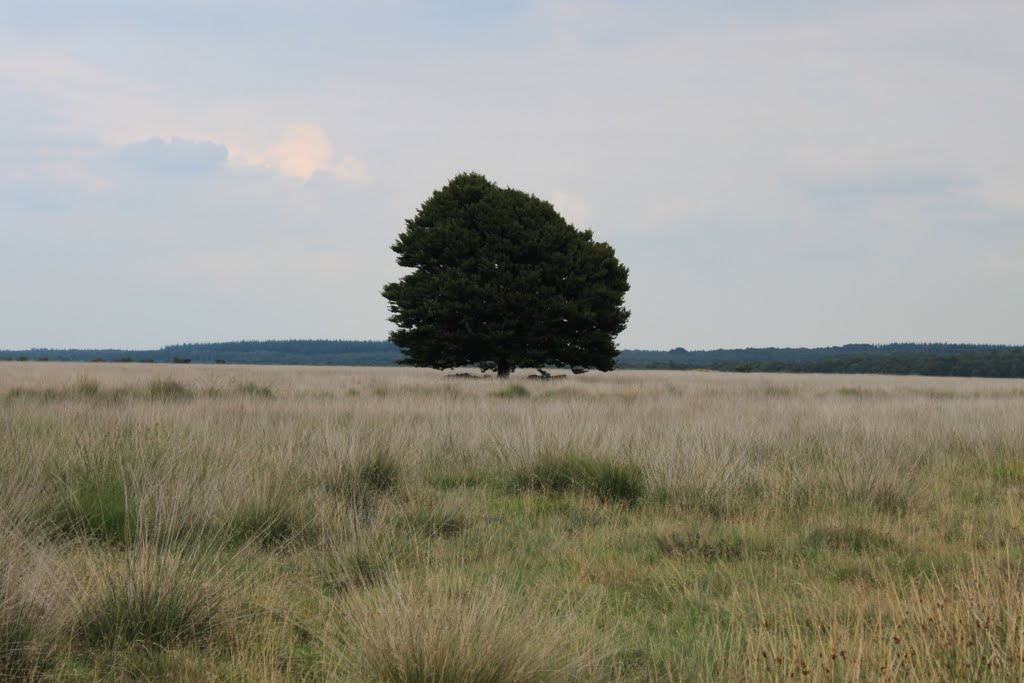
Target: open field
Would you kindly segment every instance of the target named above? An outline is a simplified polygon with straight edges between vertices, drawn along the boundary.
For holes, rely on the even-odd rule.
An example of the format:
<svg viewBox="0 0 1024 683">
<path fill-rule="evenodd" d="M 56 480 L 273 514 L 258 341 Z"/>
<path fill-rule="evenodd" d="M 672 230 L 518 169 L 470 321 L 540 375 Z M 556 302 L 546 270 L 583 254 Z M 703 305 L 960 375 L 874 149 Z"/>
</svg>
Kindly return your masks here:
<svg viewBox="0 0 1024 683">
<path fill-rule="evenodd" d="M 1024 381 L 656 372 L 590 374 L 554 382 L 442 379 L 440 373 L 397 369 L 6 363 L 0 365 L 0 678 L 73 680 L 632 681 L 663 680 L 1022 680 L 1024 670 Z"/>
</svg>

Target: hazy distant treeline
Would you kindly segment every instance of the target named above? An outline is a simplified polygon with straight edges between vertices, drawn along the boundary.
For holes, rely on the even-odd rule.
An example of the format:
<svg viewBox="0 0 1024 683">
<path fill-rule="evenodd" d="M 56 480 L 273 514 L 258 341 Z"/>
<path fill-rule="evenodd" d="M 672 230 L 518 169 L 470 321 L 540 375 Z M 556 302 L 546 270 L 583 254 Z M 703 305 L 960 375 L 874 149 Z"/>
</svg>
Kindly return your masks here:
<svg viewBox="0 0 1024 683">
<path fill-rule="evenodd" d="M 850 373 L 1024 378 L 1024 346 L 960 344 L 921 344 L 901 343 L 884 345 L 854 344 L 835 347 L 807 348 L 755 348 L 694 351 L 679 348 L 669 351 L 623 350 L 618 360 L 618 367 L 624 369 L 707 369 L 744 372 Z M 0 360 L 27 360 L 125 362 L 337 365 L 393 365 L 401 359 L 401 352 L 392 343 L 380 341 L 309 340 L 284 340 L 280 341 L 246 341 L 173 345 L 154 350 L 86 349 L 35 349 L 19 351 L 0 351 Z"/>
</svg>

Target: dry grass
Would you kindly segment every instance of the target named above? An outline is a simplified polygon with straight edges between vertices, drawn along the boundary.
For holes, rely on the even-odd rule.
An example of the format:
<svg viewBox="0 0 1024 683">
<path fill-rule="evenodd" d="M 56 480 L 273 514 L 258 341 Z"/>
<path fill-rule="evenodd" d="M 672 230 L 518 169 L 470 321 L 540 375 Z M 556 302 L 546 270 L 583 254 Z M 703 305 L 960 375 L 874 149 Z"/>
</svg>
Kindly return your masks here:
<svg viewBox="0 0 1024 683">
<path fill-rule="evenodd" d="M 794 675 L 812 680 L 1020 680 L 1024 674 L 1024 382 L 1004 380 L 645 372 L 589 374 L 551 385 L 448 379 L 426 370 L 30 363 L 0 363 L 0 677 L 37 679 L 414 680 L 780 680 Z"/>
</svg>

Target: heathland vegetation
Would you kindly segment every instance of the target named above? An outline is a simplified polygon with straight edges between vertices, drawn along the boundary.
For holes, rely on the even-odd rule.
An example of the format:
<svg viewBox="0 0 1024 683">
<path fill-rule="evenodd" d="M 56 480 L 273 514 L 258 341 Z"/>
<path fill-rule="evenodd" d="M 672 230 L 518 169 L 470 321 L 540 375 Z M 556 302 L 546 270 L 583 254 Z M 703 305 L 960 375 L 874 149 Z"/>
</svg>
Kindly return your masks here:
<svg viewBox="0 0 1024 683">
<path fill-rule="evenodd" d="M 0 370 L 0 679 L 107 680 L 595 681 L 698 680 L 1022 680 L 1024 671 L 1024 383 L 1013 380 L 772 375 L 699 372 L 619 372 L 548 381 L 447 378 L 428 370 L 113 364 L 7 363 Z"/>
</svg>

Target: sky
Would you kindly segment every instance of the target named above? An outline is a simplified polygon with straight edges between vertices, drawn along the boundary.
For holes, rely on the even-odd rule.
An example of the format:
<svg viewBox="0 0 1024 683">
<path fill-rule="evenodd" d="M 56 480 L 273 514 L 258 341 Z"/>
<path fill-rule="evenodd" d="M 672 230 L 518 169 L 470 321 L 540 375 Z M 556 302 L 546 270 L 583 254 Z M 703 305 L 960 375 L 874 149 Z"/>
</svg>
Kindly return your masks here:
<svg viewBox="0 0 1024 683">
<path fill-rule="evenodd" d="M 1024 344 L 1024 4 L 1018 0 L 563 1 L 261 0 L 0 0 L 0 348 L 150 348 L 182 342 L 302 338 L 384 339 L 390 328 L 381 287 L 402 274 L 389 247 L 423 201 L 459 172 L 472 171 L 550 201 L 569 221 L 611 244 L 630 271 L 630 323 L 618 341 L 623 348 L 801 346 L 912 341 Z"/>
</svg>

